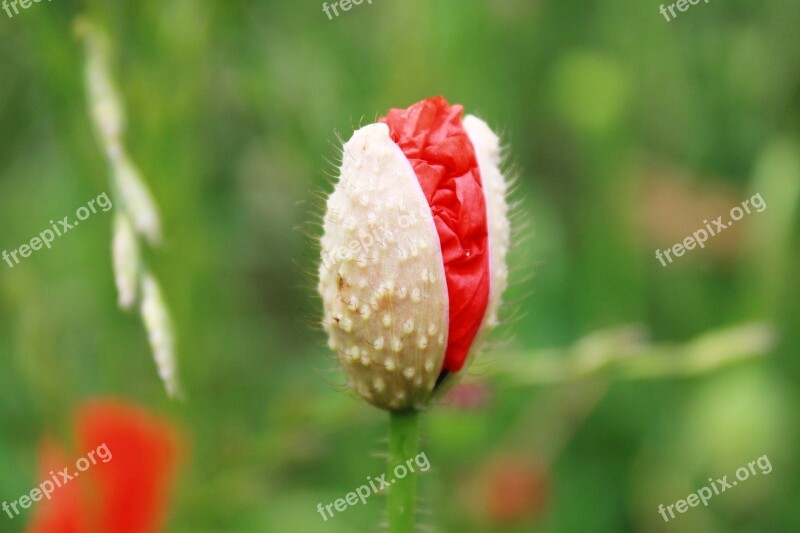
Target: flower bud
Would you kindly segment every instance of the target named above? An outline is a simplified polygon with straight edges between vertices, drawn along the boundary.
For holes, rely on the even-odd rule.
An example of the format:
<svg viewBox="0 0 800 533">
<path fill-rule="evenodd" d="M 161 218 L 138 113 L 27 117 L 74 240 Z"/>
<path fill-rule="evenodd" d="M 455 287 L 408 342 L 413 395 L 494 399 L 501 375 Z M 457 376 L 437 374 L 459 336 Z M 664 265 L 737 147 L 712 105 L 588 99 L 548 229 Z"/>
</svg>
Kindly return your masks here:
<svg viewBox="0 0 800 533">
<path fill-rule="evenodd" d="M 424 100 L 405 110 L 393 109 L 378 123 L 360 128 L 344 146 L 338 182 L 328 200 L 321 246 L 319 288 L 324 304 L 323 325 L 329 336 L 329 347 L 337 352 L 351 387 L 372 405 L 391 410 L 424 409 L 443 388 L 454 382 L 469 364 L 483 336 L 496 325 L 501 296 L 507 284 L 506 254 L 509 244 L 505 180 L 500 170 L 499 140 L 484 122 L 474 117 L 461 118 L 462 108 L 439 97 Z"/>
</svg>

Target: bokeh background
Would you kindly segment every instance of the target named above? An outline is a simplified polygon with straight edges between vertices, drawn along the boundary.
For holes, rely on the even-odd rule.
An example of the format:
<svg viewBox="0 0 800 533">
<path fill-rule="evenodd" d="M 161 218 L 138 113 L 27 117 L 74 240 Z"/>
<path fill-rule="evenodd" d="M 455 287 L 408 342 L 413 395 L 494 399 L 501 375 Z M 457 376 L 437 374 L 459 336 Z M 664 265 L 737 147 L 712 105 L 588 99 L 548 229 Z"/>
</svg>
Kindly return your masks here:
<svg viewBox="0 0 800 533">
<path fill-rule="evenodd" d="M 169 506 L 168 531 L 373 531 L 384 519 L 384 502 L 377 497 L 323 522 L 316 510 L 383 472 L 387 416 L 349 395 L 316 323 L 322 305 L 313 293 L 319 196 L 329 191 L 339 140 L 387 111 L 441 93 L 502 132 L 518 179 L 513 284 L 499 346 L 446 402 L 423 419 L 424 449 L 434 468 L 421 478 L 422 523 L 441 531 L 796 531 L 800 529 L 797 385 L 800 378 L 800 231 L 800 4 L 784 0 L 702 2 L 668 23 L 654 1 L 452 0 L 373 0 L 329 21 L 319 1 L 106 1 L 40 2 L 10 19 L 0 10 L 0 248 L 12 250 L 108 188 L 108 166 L 91 127 L 83 84 L 84 52 L 73 31 L 75 16 L 86 13 L 108 32 L 115 50 L 115 76 L 128 111 L 126 144 L 162 210 L 166 244 L 147 256 L 175 317 L 185 402 L 169 401 L 158 378 L 140 320 L 117 309 L 110 257 L 112 213 L 99 214 L 13 269 L 0 263 L 0 499 L 13 500 L 38 484 L 37 451 L 45 435 L 70 440 L 72 415 L 87 399 L 120 398 L 175 422 L 190 443 Z M 519 360 L 568 356 L 590 333 L 635 324 L 654 345 L 679 347 L 711 331 L 754 321 L 774 328 L 776 342 L 769 355 L 691 377 L 672 375 L 643 380 L 603 371 L 585 379 L 539 386 L 503 372 L 505 352 Z M 768 206 L 665 268 L 653 256 L 758 192 Z M 766 453 L 774 467 L 665 525 L 657 510 Z M 12 521 L 0 515 L 0 531 L 23 531 L 34 509 Z"/>
</svg>

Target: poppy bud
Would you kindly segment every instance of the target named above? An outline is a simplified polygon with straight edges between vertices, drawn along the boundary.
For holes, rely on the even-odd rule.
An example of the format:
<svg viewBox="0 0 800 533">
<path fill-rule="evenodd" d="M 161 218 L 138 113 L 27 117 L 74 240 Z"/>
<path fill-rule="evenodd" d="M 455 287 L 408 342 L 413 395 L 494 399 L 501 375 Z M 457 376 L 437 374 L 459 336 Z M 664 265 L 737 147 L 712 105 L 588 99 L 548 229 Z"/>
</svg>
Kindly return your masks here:
<svg viewBox="0 0 800 533">
<path fill-rule="evenodd" d="M 499 140 L 484 122 L 470 115 L 461 121 L 462 106 L 450 106 L 443 97 L 432 97 L 403 110 L 393 109 L 378 123 L 359 128 L 344 146 L 338 182 L 328 200 L 321 246 L 319 290 L 324 303 L 324 327 L 354 390 L 369 403 L 388 410 L 424 409 L 435 395 L 457 379 L 468 365 L 482 337 L 497 324 L 497 313 L 507 281 L 506 254 L 509 242 L 505 181 L 501 172 Z"/>
</svg>

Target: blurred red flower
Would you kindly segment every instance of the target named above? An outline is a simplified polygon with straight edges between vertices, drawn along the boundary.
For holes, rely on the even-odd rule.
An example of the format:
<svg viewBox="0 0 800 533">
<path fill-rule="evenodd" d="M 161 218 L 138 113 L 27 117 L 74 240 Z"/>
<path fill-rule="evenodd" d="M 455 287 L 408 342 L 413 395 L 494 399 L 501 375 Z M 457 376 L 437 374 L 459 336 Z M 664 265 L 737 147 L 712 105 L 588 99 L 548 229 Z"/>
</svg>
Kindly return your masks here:
<svg viewBox="0 0 800 533">
<path fill-rule="evenodd" d="M 546 499 L 547 485 L 543 469 L 519 457 L 505 457 L 497 459 L 486 471 L 487 491 L 486 508 L 488 516 L 494 521 L 504 523 L 513 522 L 537 516 L 543 511 Z"/>
<path fill-rule="evenodd" d="M 463 504 L 473 518 L 486 525 L 495 524 L 519 524 L 538 519 L 544 512 L 547 505 L 549 486 L 547 470 L 543 464 L 520 455 L 510 454 L 491 457 L 473 472 L 463 488 Z"/>
<path fill-rule="evenodd" d="M 77 451 L 68 454 L 59 444 L 45 439 L 40 454 L 41 479 L 49 479 L 66 466 L 75 465 L 77 459 L 104 444 L 111 455 L 107 462 L 98 462 L 53 492 L 51 500 L 42 500 L 36 504 L 34 517 L 28 529 L 28 533 L 149 533 L 161 531 L 164 525 L 170 492 L 182 446 L 178 433 L 171 423 L 153 416 L 136 407 L 116 401 L 103 401 L 86 405 L 75 416 L 75 426 Z"/>
</svg>

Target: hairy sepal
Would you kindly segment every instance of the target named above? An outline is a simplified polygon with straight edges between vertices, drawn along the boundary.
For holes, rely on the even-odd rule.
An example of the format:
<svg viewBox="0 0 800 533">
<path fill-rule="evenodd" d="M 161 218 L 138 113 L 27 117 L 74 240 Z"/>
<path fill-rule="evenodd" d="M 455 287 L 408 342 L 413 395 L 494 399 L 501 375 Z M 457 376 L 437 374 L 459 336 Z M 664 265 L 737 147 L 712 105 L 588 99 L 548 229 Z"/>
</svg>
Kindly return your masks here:
<svg viewBox="0 0 800 533">
<path fill-rule="evenodd" d="M 390 410 L 424 409 L 428 404 L 443 364 L 447 342 L 448 295 L 439 240 L 429 207 L 412 168 L 401 150 L 391 139 L 386 124 L 372 124 L 355 132 L 344 148 L 339 180 L 328 200 L 321 246 L 319 285 L 324 307 L 323 325 L 329 336 L 329 346 L 336 351 L 351 387 L 364 399 L 378 407 Z"/>
</svg>

